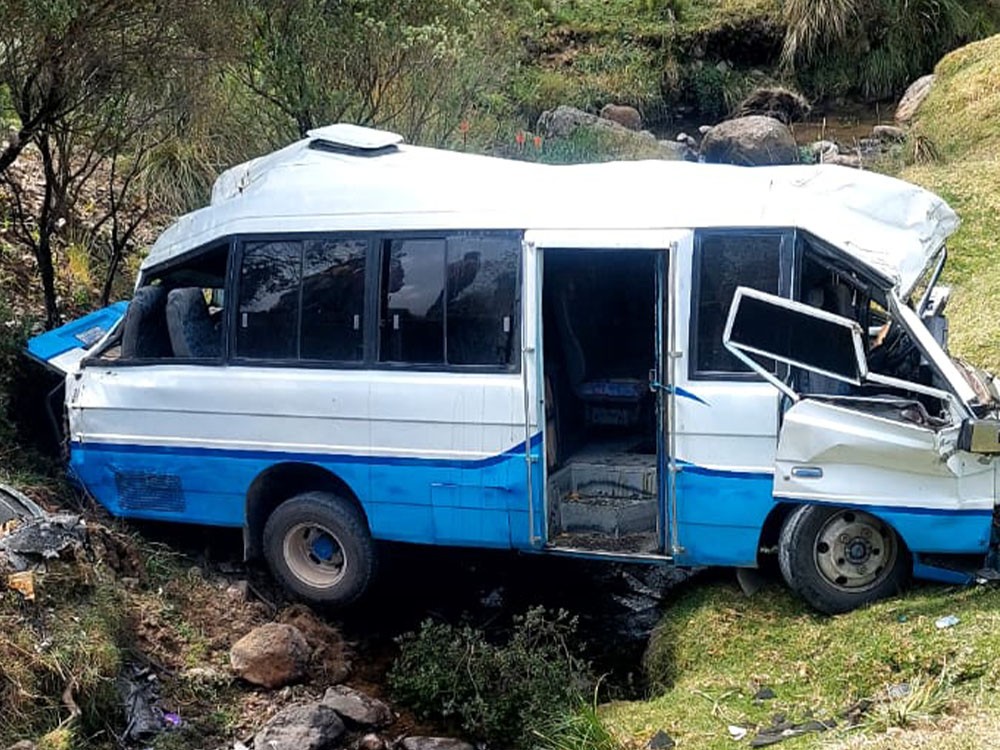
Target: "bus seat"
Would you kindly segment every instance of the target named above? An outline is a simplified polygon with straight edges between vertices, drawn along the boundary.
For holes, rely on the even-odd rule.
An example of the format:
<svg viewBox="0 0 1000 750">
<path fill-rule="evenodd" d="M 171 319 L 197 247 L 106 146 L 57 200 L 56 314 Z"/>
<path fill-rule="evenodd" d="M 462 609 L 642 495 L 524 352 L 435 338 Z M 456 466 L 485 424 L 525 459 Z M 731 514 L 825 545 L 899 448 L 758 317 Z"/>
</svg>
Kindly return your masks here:
<svg viewBox="0 0 1000 750">
<path fill-rule="evenodd" d="M 211 319 L 202 288 L 191 287 L 171 290 L 167 296 L 166 313 L 167 325 L 174 356 L 181 358 L 215 358 L 221 355 L 221 340 L 220 333 Z"/>
<path fill-rule="evenodd" d="M 129 304 L 123 321 L 121 358 L 155 358 L 170 357 L 172 353 L 171 345 L 167 330 L 165 311 L 167 299 L 167 292 L 162 286 L 146 286 L 138 289 Z"/>
<path fill-rule="evenodd" d="M 646 379 L 631 377 L 622 377 L 621 373 L 601 372 L 593 355 L 588 360 L 587 352 L 603 353 L 607 345 L 599 341 L 603 332 L 595 330 L 590 347 L 586 347 L 581 340 L 582 328 L 596 325 L 585 318 L 581 309 L 575 317 L 572 307 L 574 300 L 574 289 L 569 284 L 558 292 L 555 316 L 570 384 L 574 394 L 584 403 L 586 423 L 593 425 L 620 426 L 633 426 L 639 422 L 641 402 L 650 394 Z M 614 363 L 606 363 L 609 370 Z"/>
</svg>

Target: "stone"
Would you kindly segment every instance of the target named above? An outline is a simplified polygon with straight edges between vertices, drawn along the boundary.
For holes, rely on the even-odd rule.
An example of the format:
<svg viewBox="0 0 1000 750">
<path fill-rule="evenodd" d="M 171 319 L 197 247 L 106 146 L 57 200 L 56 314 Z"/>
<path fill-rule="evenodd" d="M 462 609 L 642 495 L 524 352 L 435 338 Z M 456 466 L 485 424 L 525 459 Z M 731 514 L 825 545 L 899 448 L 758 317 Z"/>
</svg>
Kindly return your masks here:
<svg viewBox="0 0 1000 750">
<path fill-rule="evenodd" d="M 747 166 L 790 164 L 799 163 L 798 147 L 788 127 L 779 120 L 764 116 L 749 116 L 725 121 L 713 127 L 704 137 L 701 144 L 701 156 L 707 163 L 726 163 Z"/>
<path fill-rule="evenodd" d="M 700 135 L 704 136 L 706 134 L 711 130 L 713 126 L 709 125 L 701 125 L 698 129 Z"/>
<path fill-rule="evenodd" d="M 755 89 L 740 102 L 735 111 L 735 117 L 745 117 L 755 115 L 767 116 L 778 120 L 787 125 L 805 119 L 811 110 L 811 106 L 807 99 L 800 93 L 784 87 L 760 87 Z"/>
<path fill-rule="evenodd" d="M 615 122 L 630 130 L 637 131 L 642 130 L 642 117 L 637 109 L 628 105 L 607 104 L 601 109 L 600 114 L 601 118 Z"/>
<path fill-rule="evenodd" d="M 394 718 L 393 714 L 388 705 L 359 691 L 343 685 L 328 688 L 321 702 L 335 711 L 344 719 L 354 724 L 366 727 L 383 726 L 392 722 Z"/>
<path fill-rule="evenodd" d="M 570 139 L 581 129 L 596 136 L 600 143 L 612 154 L 628 158 L 648 158 L 671 159 L 677 158 L 674 152 L 663 148 L 651 133 L 633 131 L 617 122 L 564 105 L 542 113 L 536 124 L 536 132 L 546 139 Z"/>
<path fill-rule="evenodd" d="M 875 125 L 872 131 L 872 137 L 880 141 L 901 142 L 906 139 L 906 131 L 902 128 L 889 125 Z"/>
<path fill-rule="evenodd" d="M 932 88 L 935 78 L 935 74 L 929 74 L 915 80 L 907 89 L 897 106 L 894 119 L 898 125 L 907 125 L 912 121 L 920 107 L 926 99 Z"/>
<path fill-rule="evenodd" d="M 686 143 L 681 143 L 674 141 L 664 140 L 660 140 L 659 144 L 662 150 L 668 151 L 672 154 L 670 158 L 673 160 L 682 160 L 697 161 L 697 152 L 693 151 Z"/>
<path fill-rule="evenodd" d="M 820 161 L 824 164 L 830 164 L 852 168 L 859 169 L 863 167 L 863 162 L 861 157 L 853 154 L 832 154 L 823 156 Z"/>
<path fill-rule="evenodd" d="M 835 142 L 828 140 L 820 140 L 812 143 L 808 146 L 808 150 L 817 161 L 821 161 L 822 157 L 835 155 L 839 153 L 839 147 Z"/>
<path fill-rule="evenodd" d="M 656 732 L 646 745 L 646 750 L 668 750 L 674 747 L 676 743 L 671 736 L 661 729 Z"/>
<path fill-rule="evenodd" d="M 244 580 L 239 580 L 229 585 L 225 591 L 226 596 L 235 601 L 240 602 L 248 602 L 250 593 L 248 581 Z"/>
<path fill-rule="evenodd" d="M 345 726 L 339 715 L 331 708 L 319 702 L 290 706 L 278 712 L 256 735 L 254 741 L 254 750 L 326 750 L 331 747 L 345 731 Z"/>
<path fill-rule="evenodd" d="M 248 682 L 268 688 L 278 688 L 305 677 L 311 654 L 309 646 L 301 632 L 293 626 L 281 623 L 268 623 L 253 630 L 234 644 L 230 651 L 230 665 L 237 675 Z"/>
<path fill-rule="evenodd" d="M 757 690 L 754 696 L 754 699 L 759 701 L 772 700 L 776 697 L 776 695 L 773 689 L 766 686 L 764 686 Z"/>
<path fill-rule="evenodd" d="M 356 745 L 357 750 L 387 750 L 388 746 L 385 740 L 378 735 L 373 733 L 369 733 L 360 738 Z"/>
<path fill-rule="evenodd" d="M 402 738 L 400 745 L 403 750 L 475 750 L 472 745 L 459 739 L 438 737 L 416 736 Z"/>
<path fill-rule="evenodd" d="M 7 750 L 36 750 L 37 747 L 35 743 L 28 740 L 21 740 L 12 745 L 7 748 Z"/>
</svg>

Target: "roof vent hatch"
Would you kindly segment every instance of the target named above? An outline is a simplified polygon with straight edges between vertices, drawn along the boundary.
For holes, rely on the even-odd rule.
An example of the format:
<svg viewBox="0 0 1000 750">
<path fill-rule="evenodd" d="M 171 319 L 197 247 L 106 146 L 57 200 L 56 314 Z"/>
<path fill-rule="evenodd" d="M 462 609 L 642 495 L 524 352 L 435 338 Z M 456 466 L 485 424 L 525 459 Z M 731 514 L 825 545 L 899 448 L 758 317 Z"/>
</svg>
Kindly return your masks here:
<svg viewBox="0 0 1000 750">
<path fill-rule="evenodd" d="M 397 151 L 397 145 L 403 141 L 402 135 L 390 132 L 346 123 L 339 123 L 309 130 L 307 134 L 310 139 L 309 148 L 331 151 L 359 156 L 375 156 Z"/>
</svg>

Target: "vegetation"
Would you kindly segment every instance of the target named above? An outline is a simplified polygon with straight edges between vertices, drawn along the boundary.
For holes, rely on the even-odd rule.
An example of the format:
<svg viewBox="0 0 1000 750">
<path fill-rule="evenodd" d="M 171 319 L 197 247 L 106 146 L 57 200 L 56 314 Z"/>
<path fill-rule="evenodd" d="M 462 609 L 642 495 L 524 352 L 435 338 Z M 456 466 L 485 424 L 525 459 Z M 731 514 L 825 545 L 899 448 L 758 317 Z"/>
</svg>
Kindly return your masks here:
<svg viewBox="0 0 1000 750">
<path fill-rule="evenodd" d="M 468 737 L 501 744 L 514 743 L 520 747 L 530 747 L 537 742 L 536 728 L 562 720 L 592 690 L 593 676 L 572 642 L 577 622 L 565 612 L 550 613 L 535 607 L 515 619 L 509 638 L 501 643 L 491 642 L 483 631 L 468 626 L 458 627 L 430 620 L 426 621 L 418 632 L 403 636 L 399 641 L 401 652 L 389 675 L 389 684 L 395 696 L 419 715 L 454 721 Z"/>
<path fill-rule="evenodd" d="M 776 584 L 747 599 L 734 585 L 718 583 L 692 588 L 669 607 L 649 646 L 645 664 L 654 689 L 651 701 L 613 703 L 602 715 L 616 733 L 639 743 L 663 728 L 681 745 L 692 748 L 731 748 L 729 725 L 753 730 L 771 725 L 776 713 L 795 723 L 813 719 L 832 725 L 830 730 L 787 742 L 789 748 L 847 745 L 859 747 L 884 741 L 886 730 L 894 730 L 886 747 L 907 747 L 938 724 L 948 727 L 994 710 L 1000 700 L 997 687 L 1000 674 L 994 656 L 1000 644 L 1000 591 L 994 588 L 952 589 L 928 586 L 863 610 L 836 617 L 819 616 Z M 976 747 L 998 727 L 995 717 L 965 736 L 942 731 L 933 746 L 943 748 Z M 952 628 L 938 629 L 935 620 L 954 613 L 960 621 Z M 754 698 L 764 686 L 774 691 L 774 699 Z"/>
</svg>

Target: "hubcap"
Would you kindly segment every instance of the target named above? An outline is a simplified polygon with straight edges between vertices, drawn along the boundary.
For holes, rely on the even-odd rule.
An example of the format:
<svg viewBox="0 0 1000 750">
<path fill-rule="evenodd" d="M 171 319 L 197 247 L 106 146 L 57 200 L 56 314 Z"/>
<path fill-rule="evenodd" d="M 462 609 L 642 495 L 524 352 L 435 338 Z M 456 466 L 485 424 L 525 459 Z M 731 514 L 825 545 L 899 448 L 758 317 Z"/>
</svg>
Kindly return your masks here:
<svg viewBox="0 0 1000 750">
<path fill-rule="evenodd" d="M 860 511 L 843 510 L 830 517 L 817 534 L 814 553 L 818 570 L 830 584 L 839 589 L 854 592 L 872 588 L 882 581 L 895 564 L 898 551 L 894 533 L 887 526 L 871 515 Z"/>
<path fill-rule="evenodd" d="M 312 587 L 325 588 L 333 586 L 343 578 L 348 564 L 339 539 L 334 532 L 321 524 L 313 523 L 300 523 L 289 529 L 284 538 L 283 550 L 285 560 L 292 574 Z"/>
</svg>

